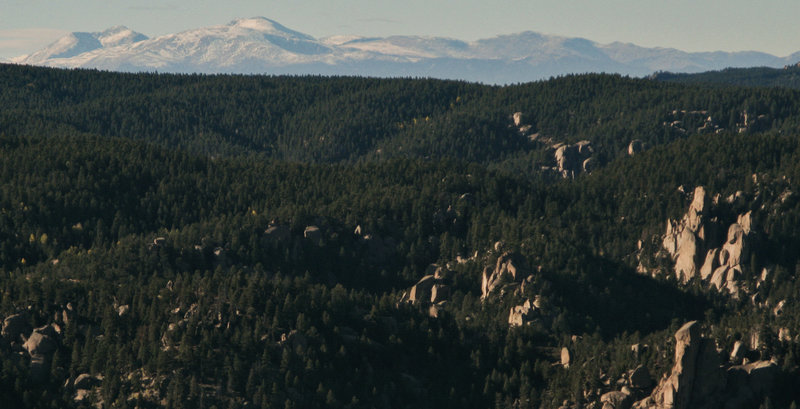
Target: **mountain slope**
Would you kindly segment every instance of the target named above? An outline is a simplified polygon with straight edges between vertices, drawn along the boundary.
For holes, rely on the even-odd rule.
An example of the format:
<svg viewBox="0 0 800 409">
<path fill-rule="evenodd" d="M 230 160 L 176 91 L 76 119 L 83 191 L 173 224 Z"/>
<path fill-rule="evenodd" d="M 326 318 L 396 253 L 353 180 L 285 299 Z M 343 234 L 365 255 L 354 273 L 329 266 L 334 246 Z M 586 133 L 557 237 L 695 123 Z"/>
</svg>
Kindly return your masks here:
<svg viewBox="0 0 800 409">
<path fill-rule="evenodd" d="M 567 408 L 632 407 L 669 386 L 676 396 L 707 390 L 708 406 L 689 401 L 683 408 L 792 408 L 799 402 L 800 236 L 800 90 L 674 84 L 608 75 L 567 76 L 549 81 L 502 87 L 451 81 L 404 79 L 129 74 L 0 65 L 0 304 L 0 399 L 10 408 L 140 407 L 145 408 Z M 708 250 L 725 242 L 717 262 L 738 290 L 724 293 L 696 275 L 687 281 L 673 278 L 677 260 L 660 250 L 670 245 L 667 232 L 688 231 L 678 248 L 699 266 Z M 601 164 L 573 179 L 543 177 L 556 156 L 571 162 L 585 149 Z M 673 335 L 685 322 L 694 320 L 692 339 Z M 727 390 L 702 387 L 722 373 Z M 625 149 L 635 136 L 641 149 Z"/>
<path fill-rule="evenodd" d="M 21 64 L 40 65 L 47 65 L 47 61 L 68 59 L 93 51 L 134 44 L 147 39 L 145 35 L 135 32 L 123 26 L 115 26 L 104 31 L 91 33 L 81 32 L 70 33 L 43 49 L 29 55 L 13 58 L 12 62 Z"/>
<path fill-rule="evenodd" d="M 615 43 L 603 45 L 585 39 L 550 36 L 529 31 L 470 42 L 438 37 L 398 36 L 375 38 L 336 36 L 320 39 L 289 29 L 270 19 L 259 17 L 233 20 L 230 24 L 196 29 L 147 40 L 138 34 L 74 33 L 35 53 L 13 59 L 15 63 L 74 68 L 95 68 L 118 71 L 157 71 L 167 72 L 353 75 L 390 77 L 428 77 L 465 80 L 498 84 L 531 81 L 570 73 L 603 72 L 642 76 L 658 71 L 698 72 L 729 67 L 766 66 L 778 67 L 796 62 L 797 54 L 783 58 L 756 52 L 719 52 L 689 53 L 674 49 L 641 47 L 631 44 Z"/>
</svg>

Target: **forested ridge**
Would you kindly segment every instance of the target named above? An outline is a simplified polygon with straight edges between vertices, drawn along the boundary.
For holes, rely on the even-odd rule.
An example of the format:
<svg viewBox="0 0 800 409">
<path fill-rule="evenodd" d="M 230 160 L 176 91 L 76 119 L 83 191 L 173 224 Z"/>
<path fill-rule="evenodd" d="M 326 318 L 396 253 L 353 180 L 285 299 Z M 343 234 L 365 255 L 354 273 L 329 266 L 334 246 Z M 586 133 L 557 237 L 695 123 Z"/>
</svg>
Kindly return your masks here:
<svg viewBox="0 0 800 409">
<path fill-rule="evenodd" d="M 800 90 L 678 84 L 608 75 L 581 75 L 502 87 L 423 79 L 397 79 L 131 74 L 0 65 L 0 318 L 5 318 L 0 346 L 0 399 L 14 407 L 252 407 L 256 408 L 371 407 L 603 407 L 600 398 L 641 364 L 657 380 L 672 369 L 676 329 L 696 319 L 727 361 L 735 341 L 746 341 L 747 361 L 774 361 L 770 387 L 743 399 L 745 407 L 790 407 L 798 402 L 799 371 L 800 217 Z M 698 278 L 683 283 L 671 273 L 676 263 L 660 249 L 666 219 L 681 219 L 699 186 L 720 197 L 704 215 L 726 225 L 747 211 L 753 222 L 749 259 L 737 267 L 742 290 L 734 295 L 714 289 Z M 593 165 L 567 169 L 557 153 L 590 143 Z M 528 301 L 538 312 L 513 325 L 509 313 Z M 513 265 L 491 291 L 484 282 L 502 266 Z M 638 401 L 654 389 L 626 383 Z M 422 290 L 423 280 L 436 280 L 437 297 Z"/>
<path fill-rule="evenodd" d="M 756 67 L 748 68 L 727 68 L 723 70 L 697 73 L 693 74 L 662 72 L 654 74 L 652 78 L 660 81 L 693 84 L 713 84 L 724 86 L 775 87 L 783 87 L 795 89 L 800 88 L 800 64 L 788 65 L 783 68 Z"/>
</svg>

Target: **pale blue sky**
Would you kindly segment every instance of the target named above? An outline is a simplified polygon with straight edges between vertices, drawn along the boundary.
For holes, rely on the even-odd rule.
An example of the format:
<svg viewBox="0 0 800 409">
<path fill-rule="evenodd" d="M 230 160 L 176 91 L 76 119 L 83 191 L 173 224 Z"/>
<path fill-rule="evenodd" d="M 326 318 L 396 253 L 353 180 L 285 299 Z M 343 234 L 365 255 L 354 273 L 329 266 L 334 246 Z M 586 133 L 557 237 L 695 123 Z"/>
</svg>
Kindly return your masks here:
<svg viewBox="0 0 800 409">
<path fill-rule="evenodd" d="M 232 0 L 161 0 L 129 1 L 121 0 L 0 0 L 0 59 L 35 51 L 69 31 L 99 31 L 115 25 L 124 25 L 151 37 L 205 26 L 225 24 L 237 17 L 265 16 L 295 30 L 317 37 L 342 34 L 373 36 L 402 35 L 428 35 L 470 40 L 529 30 L 549 34 L 586 38 L 602 43 L 621 41 L 646 46 L 672 47 L 688 51 L 732 51 L 755 50 L 784 56 L 800 50 L 800 0 L 764 0 L 760 1 L 728 0 L 461 0 L 283 0 L 276 1 Z"/>
</svg>

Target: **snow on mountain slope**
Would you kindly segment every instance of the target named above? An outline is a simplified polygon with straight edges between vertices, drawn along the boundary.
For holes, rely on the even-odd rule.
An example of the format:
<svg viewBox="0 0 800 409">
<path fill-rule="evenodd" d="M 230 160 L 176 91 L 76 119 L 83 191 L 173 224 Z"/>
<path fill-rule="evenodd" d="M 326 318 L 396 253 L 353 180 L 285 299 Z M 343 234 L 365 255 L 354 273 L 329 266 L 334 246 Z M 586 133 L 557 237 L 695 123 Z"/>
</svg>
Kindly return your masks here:
<svg viewBox="0 0 800 409">
<path fill-rule="evenodd" d="M 405 36 L 393 36 L 385 38 L 354 38 L 344 41 L 340 41 L 336 45 L 344 49 L 350 49 L 386 55 L 422 58 L 473 58 L 469 44 L 459 40 L 433 37 Z"/>
<path fill-rule="evenodd" d="M 17 57 L 10 60 L 15 63 L 35 65 L 49 65 L 48 61 L 56 59 L 68 59 L 89 52 L 107 47 L 113 47 L 131 44 L 148 39 L 143 34 L 135 32 L 123 26 L 116 26 L 102 32 L 96 32 L 92 33 L 84 32 L 77 32 L 71 33 L 57 40 L 43 49 L 28 55 Z"/>
<path fill-rule="evenodd" d="M 115 27 L 100 33 L 73 33 L 32 54 L 12 59 L 16 63 L 74 68 L 94 68 L 119 71 L 154 71 L 167 72 L 355 75 L 390 77 L 406 76 L 457 79 L 498 84 L 529 81 L 570 73 L 609 72 L 638 76 L 648 75 L 656 71 L 695 72 L 731 67 L 764 66 L 778 67 L 796 63 L 800 53 L 782 58 L 759 52 L 728 53 L 724 52 L 692 53 L 666 48 L 647 48 L 625 43 L 599 44 L 586 39 L 544 35 L 529 31 L 470 42 L 447 38 L 414 36 L 394 36 L 383 38 L 371 38 L 355 36 L 335 36 L 319 39 L 291 29 L 264 17 L 236 19 L 228 24 L 196 29 L 149 39 L 124 27 Z"/>
<path fill-rule="evenodd" d="M 124 26 L 115 26 L 97 34 L 96 38 L 101 43 L 103 47 L 113 47 L 135 43 L 141 41 L 147 40 L 148 37 L 140 33 L 131 30 Z"/>
</svg>

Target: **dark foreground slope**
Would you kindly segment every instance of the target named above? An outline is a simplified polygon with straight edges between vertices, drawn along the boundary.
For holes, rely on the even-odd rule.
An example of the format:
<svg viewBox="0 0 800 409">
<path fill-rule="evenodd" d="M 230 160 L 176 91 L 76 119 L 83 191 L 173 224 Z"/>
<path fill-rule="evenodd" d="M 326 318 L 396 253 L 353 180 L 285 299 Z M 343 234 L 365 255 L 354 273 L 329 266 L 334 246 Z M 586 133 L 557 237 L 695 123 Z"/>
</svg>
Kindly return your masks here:
<svg viewBox="0 0 800 409">
<path fill-rule="evenodd" d="M 704 89 L 604 76 L 574 77 L 504 88 L 422 80 L 167 76 L 58 71 L 4 66 L 0 131 L 0 317 L 5 318 L 0 346 L 0 396 L 19 407 L 81 407 L 102 402 L 105 407 L 553 407 L 590 404 L 628 370 L 644 364 L 656 379 L 672 367 L 672 333 L 685 321 L 699 319 L 726 352 L 737 339 L 748 340 L 748 360 L 774 358 L 780 371 L 768 396 L 756 395 L 747 404 L 786 407 L 800 399 L 789 385 L 798 381 L 798 342 L 777 337 L 782 327 L 797 335 L 800 204 L 792 200 L 756 211 L 762 248 L 742 273 L 754 277 L 766 266 L 772 273 L 759 292 L 769 309 L 709 289 L 697 280 L 684 285 L 667 276 L 637 274 L 637 242 L 662 233 L 665 219 L 680 217 L 691 198 L 681 193 L 699 185 L 722 195 L 799 191 L 800 155 L 794 92 L 782 90 Z M 706 133 L 663 125 L 673 110 L 705 110 L 718 117 L 760 107 L 774 121 L 742 132 Z M 552 161 L 550 143 L 591 139 L 605 165 L 571 180 L 540 170 Z M 496 292 L 481 289 L 484 270 L 496 270 L 504 259 L 528 277 L 522 286 L 506 274 Z M 436 269 L 440 295 L 433 306 L 408 288 Z M 529 300 L 537 302 L 538 315 L 510 328 L 509 310 Z M 533 139 L 509 127 L 511 112 L 522 111 L 541 135 Z M 646 141 L 652 148 L 629 157 L 624 150 L 633 137 Z M 562 347 L 571 355 L 568 369 L 561 365 Z"/>
</svg>

